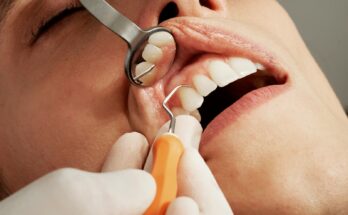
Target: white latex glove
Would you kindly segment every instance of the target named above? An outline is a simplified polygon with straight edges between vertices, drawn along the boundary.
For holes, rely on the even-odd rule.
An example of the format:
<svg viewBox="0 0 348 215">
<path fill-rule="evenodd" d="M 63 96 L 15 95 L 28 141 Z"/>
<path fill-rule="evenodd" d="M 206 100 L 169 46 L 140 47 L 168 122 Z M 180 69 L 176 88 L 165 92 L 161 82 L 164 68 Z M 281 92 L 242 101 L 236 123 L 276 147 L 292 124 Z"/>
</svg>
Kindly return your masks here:
<svg viewBox="0 0 348 215">
<path fill-rule="evenodd" d="M 142 168 L 148 151 L 148 145 L 146 139 L 139 133 L 130 133 L 122 136 L 113 147 L 103 167 L 103 173 L 91 173 L 73 169 L 64 169 L 56 171 L 34 182 L 0 203 L 0 214 L 12 215 L 16 214 L 39 215 L 62 215 L 79 214 L 83 215 L 96 214 L 100 215 L 113 214 L 137 215 L 143 214 L 150 205 L 155 195 L 155 183 L 151 175 L 138 169 Z M 209 169 L 197 151 L 202 129 L 197 120 L 189 116 L 178 116 L 176 133 L 184 143 L 185 151 L 180 161 L 178 173 L 178 198 L 171 203 L 167 211 L 167 215 L 180 215 L 217 214 L 222 215 L 233 214 L 224 196 Z M 165 125 L 159 132 L 164 133 L 169 125 Z M 151 167 L 150 161 L 147 167 Z M 136 168 L 131 170 L 128 168 Z"/>
<path fill-rule="evenodd" d="M 202 128 L 199 122 L 194 117 L 187 115 L 181 115 L 176 118 L 176 126 L 175 133 L 182 140 L 185 150 L 179 164 L 178 175 L 178 198 L 171 203 L 167 211 L 167 215 L 217 215 L 229 215 L 233 214 L 232 210 L 229 205 L 225 197 L 217 183 L 213 175 L 198 151 L 200 141 L 202 132 Z M 152 168 L 152 151 L 148 158 L 144 169 L 148 171 Z M 169 123 L 168 121 L 159 131 L 158 136 L 168 131 Z"/>
<path fill-rule="evenodd" d="M 194 215 L 234 215 L 224 195 L 211 172 L 206 164 L 196 149 L 190 148 L 192 149 L 186 149 L 180 161 L 178 173 L 178 198 L 171 203 L 167 210 L 166 215 L 183 215 L 187 214 Z"/>
<path fill-rule="evenodd" d="M 138 215 L 144 213 L 151 203 L 155 195 L 156 190 L 154 178 L 146 172 L 141 170 L 123 170 L 127 168 L 141 168 L 147 155 L 148 147 L 147 141 L 142 135 L 135 133 L 130 133 L 121 137 L 113 147 L 103 169 L 109 173 L 91 173 L 74 169 L 62 169 L 49 174 L 39 179 L 0 203 L 0 214 L 13 215 L 25 214 L 30 215 L 106 215 L 114 214 L 133 215 Z M 109 172 L 117 170 L 116 172 Z"/>
</svg>

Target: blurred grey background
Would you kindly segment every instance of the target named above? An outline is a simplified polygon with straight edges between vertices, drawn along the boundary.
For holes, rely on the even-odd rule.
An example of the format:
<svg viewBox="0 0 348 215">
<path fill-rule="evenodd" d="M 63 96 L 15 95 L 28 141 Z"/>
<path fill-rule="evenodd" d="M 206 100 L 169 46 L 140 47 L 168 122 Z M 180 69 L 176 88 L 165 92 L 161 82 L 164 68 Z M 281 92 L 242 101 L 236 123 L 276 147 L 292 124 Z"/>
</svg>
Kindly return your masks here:
<svg viewBox="0 0 348 215">
<path fill-rule="evenodd" d="M 283 5 L 295 22 L 300 32 L 311 52 L 325 73 L 344 107 L 348 112 L 348 29 L 348 0 L 278 0 Z"/>
</svg>

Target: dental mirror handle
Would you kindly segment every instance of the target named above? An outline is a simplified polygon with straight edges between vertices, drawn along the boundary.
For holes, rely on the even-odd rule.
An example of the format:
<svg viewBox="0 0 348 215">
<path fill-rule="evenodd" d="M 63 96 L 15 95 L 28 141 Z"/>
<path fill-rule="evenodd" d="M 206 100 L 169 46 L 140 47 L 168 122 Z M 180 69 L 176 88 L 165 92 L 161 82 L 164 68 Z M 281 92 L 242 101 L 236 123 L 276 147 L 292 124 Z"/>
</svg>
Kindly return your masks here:
<svg viewBox="0 0 348 215">
<path fill-rule="evenodd" d="M 139 41 L 146 33 L 142 30 L 134 23 L 126 17 L 113 8 L 109 3 L 104 0 L 80 0 L 81 3 L 87 7 L 90 13 L 94 15 L 96 19 L 97 19 L 104 25 L 112 31 L 118 35 L 125 41 L 127 42 L 130 47 L 132 47 L 139 42 Z"/>
<path fill-rule="evenodd" d="M 184 147 L 180 139 L 175 135 L 170 133 L 166 133 L 157 138 L 153 146 L 153 168 L 151 173 L 155 180 L 157 189 L 155 198 L 150 207 L 146 211 L 145 215 L 165 215 L 167 209 L 170 203 L 176 198 L 177 194 L 177 174 L 179 162 L 182 155 L 184 151 Z"/>
</svg>

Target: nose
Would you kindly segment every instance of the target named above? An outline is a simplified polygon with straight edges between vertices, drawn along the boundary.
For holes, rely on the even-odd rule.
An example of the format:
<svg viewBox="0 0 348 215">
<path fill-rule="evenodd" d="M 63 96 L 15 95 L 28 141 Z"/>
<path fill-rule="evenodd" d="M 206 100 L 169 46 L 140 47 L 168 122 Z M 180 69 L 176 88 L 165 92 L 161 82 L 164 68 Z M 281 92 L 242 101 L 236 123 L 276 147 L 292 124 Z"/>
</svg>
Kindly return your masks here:
<svg viewBox="0 0 348 215">
<path fill-rule="evenodd" d="M 152 3 L 154 3 L 161 7 L 160 11 L 161 11 L 158 15 L 158 24 L 174 17 L 186 16 L 205 17 L 214 16 L 215 14 L 223 12 L 225 7 L 225 0 L 153 0 Z"/>
</svg>

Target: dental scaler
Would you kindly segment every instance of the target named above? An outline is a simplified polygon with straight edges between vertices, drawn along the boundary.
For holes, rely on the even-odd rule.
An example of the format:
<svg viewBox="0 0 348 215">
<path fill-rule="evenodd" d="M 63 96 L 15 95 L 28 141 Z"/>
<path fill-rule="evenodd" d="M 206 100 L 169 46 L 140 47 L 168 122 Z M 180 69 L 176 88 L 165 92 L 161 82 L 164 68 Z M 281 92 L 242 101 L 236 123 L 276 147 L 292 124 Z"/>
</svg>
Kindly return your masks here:
<svg viewBox="0 0 348 215">
<path fill-rule="evenodd" d="M 164 215 L 170 203 L 176 198 L 177 194 L 177 174 L 178 166 L 180 158 L 184 151 L 184 146 L 181 140 L 178 136 L 174 134 L 175 130 L 176 119 L 174 115 L 171 111 L 167 106 L 167 103 L 176 92 L 182 87 L 187 87 L 183 85 L 181 85 L 172 90 L 172 91 L 164 100 L 162 104 L 163 107 L 170 117 L 170 124 L 168 132 L 163 134 L 156 139 L 153 145 L 153 167 L 151 173 L 155 179 L 157 187 L 157 190 L 155 198 L 151 205 L 148 209 L 145 215 Z"/>
</svg>

